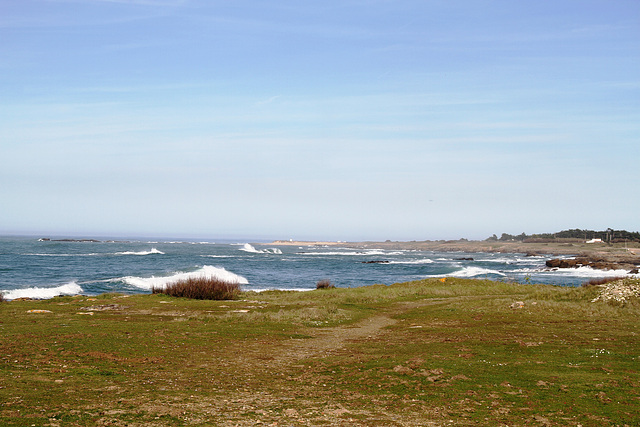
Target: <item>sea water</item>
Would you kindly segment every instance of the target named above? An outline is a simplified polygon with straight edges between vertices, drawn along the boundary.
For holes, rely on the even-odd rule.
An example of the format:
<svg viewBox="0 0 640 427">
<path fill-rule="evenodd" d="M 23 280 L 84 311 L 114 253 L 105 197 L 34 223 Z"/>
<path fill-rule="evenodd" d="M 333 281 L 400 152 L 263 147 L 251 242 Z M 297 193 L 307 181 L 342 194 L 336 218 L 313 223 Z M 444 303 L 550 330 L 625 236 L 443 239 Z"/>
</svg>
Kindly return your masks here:
<svg viewBox="0 0 640 427">
<path fill-rule="evenodd" d="M 34 237 L 0 237 L 0 290 L 7 299 L 26 297 L 33 298 L 51 298 L 58 295 L 95 295 L 107 292 L 130 293 L 149 293 L 152 287 L 162 287 L 175 280 L 193 277 L 216 277 L 226 281 L 237 281 L 245 291 L 261 291 L 270 289 L 291 290 L 314 290 L 319 280 L 328 279 L 338 287 L 356 287 L 377 284 L 390 284 L 435 277 L 455 277 L 552 284 L 566 286 L 577 286 L 591 278 L 628 275 L 626 271 L 608 271 L 594 270 L 588 267 L 552 270 L 545 267 L 545 262 L 550 256 L 528 256 L 516 253 L 476 253 L 346 248 L 331 246 L 310 247 L 304 246 L 282 246 L 241 242 L 194 241 L 174 241 L 159 239 L 138 239 L 95 241 L 63 241 L 45 240 Z"/>
</svg>

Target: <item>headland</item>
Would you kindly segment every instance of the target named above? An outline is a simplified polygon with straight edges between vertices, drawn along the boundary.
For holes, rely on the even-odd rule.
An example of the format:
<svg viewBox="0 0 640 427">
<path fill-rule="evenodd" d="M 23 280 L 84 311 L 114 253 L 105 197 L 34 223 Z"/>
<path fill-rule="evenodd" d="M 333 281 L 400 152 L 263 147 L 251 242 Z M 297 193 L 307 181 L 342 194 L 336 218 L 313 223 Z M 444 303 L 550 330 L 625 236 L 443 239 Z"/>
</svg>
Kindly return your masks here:
<svg viewBox="0 0 640 427">
<path fill-rule="evenodd" d="M 552 265 L 547 266 L 554 268 L 568 268 L 583 265 L 598 269 L 635 271 L 640 267 L 640 243 L 636 242 L 596 243 L 589 243 L 585 240 L 575 239 L 533 239 L 521 241 L 484 240 L 479 241 L 460 239 L 461 240 L 413 241 L 365 241 L 361 242 L 276 240 L 269 245 L 292 246 L 326 246 L 368 249 L 399 250 L 411 250 L 477 253 L 481 252 L 492 253 L 522 253 L 529 256 L 548 256 L 550 261 L 559 256 L 575 260 L 575 263 Z"/>
</svg>

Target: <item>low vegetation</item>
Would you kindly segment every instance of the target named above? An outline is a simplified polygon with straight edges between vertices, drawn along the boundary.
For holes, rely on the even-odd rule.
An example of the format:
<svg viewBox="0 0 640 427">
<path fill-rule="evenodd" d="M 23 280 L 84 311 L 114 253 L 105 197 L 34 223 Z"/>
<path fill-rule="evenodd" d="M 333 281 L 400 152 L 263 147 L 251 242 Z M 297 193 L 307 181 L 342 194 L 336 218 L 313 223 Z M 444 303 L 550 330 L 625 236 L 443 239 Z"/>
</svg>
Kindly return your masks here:
<svg viewBox="0 0 640 427">
<path fill-rule="evenodd" d="M 582 286 L 586 287 L 589 286 L 597 286 L 604 285 L 608 283 L 619 281 L 625 279 L 625 277 L 606 277 L 604 278 L 597 278 L 591 279 L 583 283 Z"/>
<path fill-rule="evenodd" d="M 152 287 L 152 294 L 164 294 L 176 297 L 181 297 L 193 299 L 208 300 L 231 300 L 237 298 L 240 292 L 240 287 L 238 283 L 228 282 L 222 281 L 215 278 L 190 278 L 167 284 L 165 287 Z"/>
<path fill-rule="evenodd" d="M 316 289 L 330 289 L 335 288 L 335 285 L 328 279 L 323 279 L 319 281 L 318 281 L 316 285 Z"/>
<path fill-rule="evenodd" d="M 217 301 L 177 298 L 166 294 L 78 296 L 39 301 L 13 301 L 0 305 L 0 425 L 33 426 L 127 425 L 132 426 L 246 426 L 255 425 L 320 426 L 499 425 L 522 426 L 636 426 L 640 403 L 640 306 L 637 296 L 629 296 L 624 304 L 599 298 L 606 288 L 598 286 L 572 288 L 449 278 L 355 288 L 336 288 L 329 292 L 240 292 L 234 300 Z M 626 280 L 615 285 L 638 290 L 639 280 Z"/>
</svg>

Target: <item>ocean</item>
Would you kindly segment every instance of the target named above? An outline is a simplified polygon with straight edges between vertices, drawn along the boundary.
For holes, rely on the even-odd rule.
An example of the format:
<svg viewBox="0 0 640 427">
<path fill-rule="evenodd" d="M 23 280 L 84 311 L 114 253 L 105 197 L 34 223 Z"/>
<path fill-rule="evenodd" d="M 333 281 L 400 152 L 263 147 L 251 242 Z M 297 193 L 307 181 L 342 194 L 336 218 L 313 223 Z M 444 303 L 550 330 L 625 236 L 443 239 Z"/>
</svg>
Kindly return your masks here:
<svg viewBox="0 0 640 427">
<path fill-rule="evenodd" d="M 550 284 L 565 286 L 577 286 L 592 278 L 627 275 L 627 271 L 601 271 L 588 268 L 551 270 L 545 267 L 545 262 L 549 257 L 531 256 L 515 253 L 478 253 L 367 249 L 333 247 L 281 246 L 243 242 L 215 241 L 174 241 L 159 239 L 134 239 L 107 241 L 65 241 L 43 240 L 36 237 L 0 237 L 0 290 L 6 299 L 27 298 L 50 298 L 60 295 L 95 295 L 108 292 L 131 294 L 136 293 L 150 293 L 152 286 L 161 287 L 177 279 L 201 276 L 211 276 L 239 282 L 243 291 L 261 291 L 270 289 L 291 290 L 313 290 L 319 280 L 328 279 L 338 287 L 357 287 L 375 284 L 390 284 L 434 277 L 457 277 Z"/>
</svg>

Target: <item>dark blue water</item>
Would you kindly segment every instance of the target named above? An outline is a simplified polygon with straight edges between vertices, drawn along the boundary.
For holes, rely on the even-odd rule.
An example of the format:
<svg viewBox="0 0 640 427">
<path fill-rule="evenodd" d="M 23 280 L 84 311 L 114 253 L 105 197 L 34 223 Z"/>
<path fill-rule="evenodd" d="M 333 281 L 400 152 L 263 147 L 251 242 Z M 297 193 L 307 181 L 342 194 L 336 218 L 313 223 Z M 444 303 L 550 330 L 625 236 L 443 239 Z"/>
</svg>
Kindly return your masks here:
<svg viewBox="0 0 640 427">
<path fill-rule="evenodd" d="M 528 257 L 522 254 L 507 254 L 413 251 L 397 251 L 350 248 L 282 246 L 222 242 L 184 242 L 136 240 L 123 241 L 77 242 L 43 241 L 32 237 L 0 237 L 0 289 L 8 299 L 21 297 L 48 298 L 63 294 L 78 294 L 94 295 L 106 292 L 137 293 L 149 293 L 152 286 L 162 286 L 176 279 L 197 276 L 214 276 L 240 282 L 244 290 L 284 289 L 305 290 L 314 289 L 318 280 L 329 279 L 338 287 L 355 287 L 376 284 L 389 284 L 426 278 L 448 276 L 576 286 L 593 277 L 619 276 L 627 273 L 620 271 L 599 271 L 586 268 L 551 271 L 545 268 L 545 257 Z"/>
</svg>

